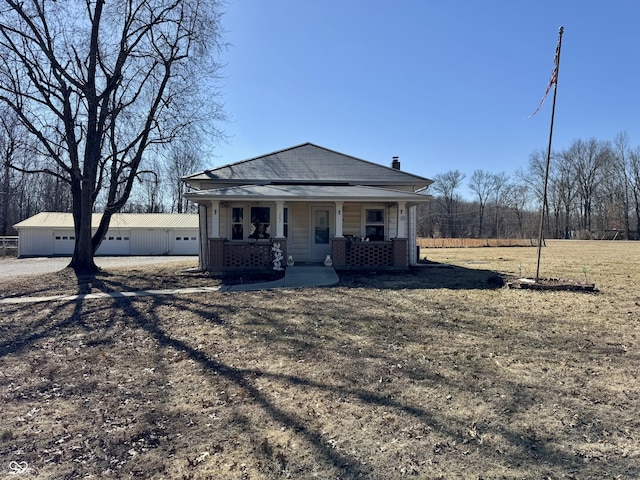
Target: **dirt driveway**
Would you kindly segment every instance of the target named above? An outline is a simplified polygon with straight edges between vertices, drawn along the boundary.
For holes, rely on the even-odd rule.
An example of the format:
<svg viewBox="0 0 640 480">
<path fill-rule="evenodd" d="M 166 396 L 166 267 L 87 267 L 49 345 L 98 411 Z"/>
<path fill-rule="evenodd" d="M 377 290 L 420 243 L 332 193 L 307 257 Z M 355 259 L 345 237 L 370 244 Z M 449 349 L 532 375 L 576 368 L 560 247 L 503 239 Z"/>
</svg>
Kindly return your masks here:
<svg viewBox="0 0 640 480">
<path fill-rule="evenodd" d="M 63 269 L 69 264 L 70 257 L 50 257 L 22 258 L 0 257 L 0 284 L 18 276 L 29 275 L 35 275 L 54 272 Z M 162 263 L 192 261 L 197 262 L 197 256 L 126 256 L 121 257 L 96 257 L 95 261 L 98 266 L 102 268 L 109 268 L 129 266 L 138 266 Z"/>
</svg>

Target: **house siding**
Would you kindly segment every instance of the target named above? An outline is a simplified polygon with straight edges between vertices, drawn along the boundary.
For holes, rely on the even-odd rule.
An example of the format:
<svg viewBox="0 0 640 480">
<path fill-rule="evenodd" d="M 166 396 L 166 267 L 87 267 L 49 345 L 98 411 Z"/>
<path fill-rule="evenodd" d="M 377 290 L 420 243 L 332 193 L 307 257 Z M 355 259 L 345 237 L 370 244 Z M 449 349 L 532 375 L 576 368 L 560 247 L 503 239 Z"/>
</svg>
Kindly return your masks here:
<svg viewBox="0 0 640 480">
<path fill-rule="evenodd" d="M 231 206 L 227 208 L 220 208 L 219 212 L 220 216 L 220 237 L 230 239 L 231 235 L 230 234 L 230 218 Z M 211 237 L 211 229 L 209 234 Z M 210 229 L 212 228 L 210 224 Z"/>
<path fill-rule="evenodd" d="M 362 236 L 361 222 L 362 212 L 362 204 L 358 203 L 345 203 L 343 206 L 343 235 L 352 235 L 356 237 Z"/>
<path fill-rule="evenodd" d="M 289 234 L 287 242 L 287 255 L 291 255 L 295 261 L 309 261 L 310 257 L 310 205 L 303 203 L 287 205 L 289 209 Z"/>
<path fill-rule="evenodd" d="M 398 210 L 396 206 L 393 206 L 386 209 L 387 221 L 386 220 L 388 230 L 387 239 L 391 240 L 397 236 L 398 228 Z"/>
</svg>

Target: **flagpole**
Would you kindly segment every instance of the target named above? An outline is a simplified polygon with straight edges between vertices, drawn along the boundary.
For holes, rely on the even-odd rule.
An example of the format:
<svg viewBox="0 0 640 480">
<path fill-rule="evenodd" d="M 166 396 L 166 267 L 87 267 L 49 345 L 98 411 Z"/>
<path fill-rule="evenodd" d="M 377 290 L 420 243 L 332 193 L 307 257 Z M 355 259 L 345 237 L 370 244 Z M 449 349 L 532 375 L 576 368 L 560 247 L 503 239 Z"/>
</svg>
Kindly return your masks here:
<svg viewBox="0 0 640 480">
<path fill-rule="evenodd" d="M 539 231 L 537 251 L 537 263 L 535 281 L 538 282 L 539 278 L 541 251 L 543 237 L 544 217 L 547 204 L 547 190 L 549 173 L 553 131 L 555 111 L 560 60 L 560 56 L 562 37 L 564 30 L 562 26 L 559 29 L 558 43 L 556 52 L 555 65 L 555 82 L 551 116 L 549 136 L 546 164 L 544 183 L 542 206 L 541 210 Z"/>
</svg>

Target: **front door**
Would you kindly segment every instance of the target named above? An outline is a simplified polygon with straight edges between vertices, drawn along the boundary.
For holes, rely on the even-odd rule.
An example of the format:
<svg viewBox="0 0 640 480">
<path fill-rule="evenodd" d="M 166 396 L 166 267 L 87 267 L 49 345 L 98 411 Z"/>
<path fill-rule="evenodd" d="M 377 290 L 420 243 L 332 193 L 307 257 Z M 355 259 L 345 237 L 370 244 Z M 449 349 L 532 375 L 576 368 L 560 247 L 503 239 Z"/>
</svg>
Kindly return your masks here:
<svg viewBox="0 0 640 480">
<path fill-rule="evenodd" d="M 332 229 L 331 227 L 332 209 L 329 207 L 312 207 L 311 258 L 314 261 L 323 261 L 326 257 L 326 256 L 331 254 L 331 245 L 330 241 Z"/>
</svg>

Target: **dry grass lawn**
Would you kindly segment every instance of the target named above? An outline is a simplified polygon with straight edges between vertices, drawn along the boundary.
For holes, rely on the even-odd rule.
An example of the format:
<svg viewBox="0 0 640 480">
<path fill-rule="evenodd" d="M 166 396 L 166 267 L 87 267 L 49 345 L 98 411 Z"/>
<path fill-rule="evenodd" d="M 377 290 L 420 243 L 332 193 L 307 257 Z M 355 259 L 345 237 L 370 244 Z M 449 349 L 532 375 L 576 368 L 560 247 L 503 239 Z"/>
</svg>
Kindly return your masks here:
<svg viewBox="0 0 640 480">
<path fill-rule="evenodd" d="M 335 288 L 219 293 L 0 306 L 0 478 L 75 479 L 263 479 L 284 478 L 355 479 L 436 478 L 487 479 L 639 479 L 640 473 L 640 242 L 548 242 L 542 253 L 541 276 L 581 279 L 596 283 L 599 293 L 547 292 L 506 289 L 501 280 L 515 275 L 534 276 L 536 249 L 520 247 L 422 250 L 433 263 L 406 274 L 341 275 L 341 283 Z M 115 272 L 79 280 L 67 272 L 4 283 L 1 297 L 218 284 L 218 278 L 180 275 L 181 264 Z"/>
</svg>

